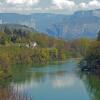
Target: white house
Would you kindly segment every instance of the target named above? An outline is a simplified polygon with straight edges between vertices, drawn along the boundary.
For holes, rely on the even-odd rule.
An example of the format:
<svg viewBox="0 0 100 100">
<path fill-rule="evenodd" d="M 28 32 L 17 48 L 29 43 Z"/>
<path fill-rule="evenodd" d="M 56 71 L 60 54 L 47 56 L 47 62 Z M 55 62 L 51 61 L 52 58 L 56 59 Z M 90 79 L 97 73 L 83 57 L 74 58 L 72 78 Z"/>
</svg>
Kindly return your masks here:
<svg viewBox="0 0 100 100">
<path fill-rule="evenodd" d="M 33 48 L 34 48 L 38 46 L 39 45 L 35 42 L 33 42 L 29 45 Z"/>
</svg>

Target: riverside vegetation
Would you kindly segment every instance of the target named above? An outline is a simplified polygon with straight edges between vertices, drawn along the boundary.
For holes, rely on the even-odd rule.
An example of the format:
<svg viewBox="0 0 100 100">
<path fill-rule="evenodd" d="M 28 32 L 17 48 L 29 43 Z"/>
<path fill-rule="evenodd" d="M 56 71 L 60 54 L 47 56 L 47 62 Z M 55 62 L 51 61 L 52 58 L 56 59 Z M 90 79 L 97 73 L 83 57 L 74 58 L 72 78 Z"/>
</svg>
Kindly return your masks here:
<svg viewBox="0 0 100 100">
<path fill-rule="evenodd" d="M 31 29 L 26 26 L 21 26 L 15 25 L 15 28 L 13 28 L 13 26 L 9 28 L 10 25 L 6 26 L 4 25 L 2 30 L 0 33 L 0 77 L 6 77 L 5 73 L 11 73 L 11 69 L 14 64 L 22 64 L 29 65 L 33 66 L 46 65 L 52 62 L 63 61 L 69 58 L 70 57 L 75 57 L 73 58 L 80 57 L 81 57 L 85 55 L 88 48 L 91 42 L 91 40 L 84 38 L 71 41 L 66 41 L 58 38 L 54 38 L 50 36 L 44 35 L 46 34 L 38 33 L 38 32 Z M 34 45 L 35 42 L 35 47 Z M 20 27 L 22 28 L 19 28 Z"/>
<path fill-rule="evenodd" d="M 98 35 L 97 40 L 96 40 L 92 42 L 87 50 L 86 54 L 80 63 L 81 69 L 83 71 L 87 71 L 93 74 L 100 75 L 100 32 L 98 32 Z"/>
</svg>

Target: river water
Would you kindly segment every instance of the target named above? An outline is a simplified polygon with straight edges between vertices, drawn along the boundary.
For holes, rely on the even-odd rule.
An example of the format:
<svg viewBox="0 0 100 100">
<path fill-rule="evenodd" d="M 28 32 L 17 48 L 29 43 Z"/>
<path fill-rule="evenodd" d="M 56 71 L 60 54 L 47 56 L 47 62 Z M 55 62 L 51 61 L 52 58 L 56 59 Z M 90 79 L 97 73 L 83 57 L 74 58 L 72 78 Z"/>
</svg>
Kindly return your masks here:
<svg viewBox="0 0 100 100">
<path fill-rule="evenodd" d="M 9 86 L 11 88 L 13 88 L 13 92 L 16 91 L 18 91 L 19 94 L 23 93 L 28 96 L 31 97 L 31 100 L 100 100 L 100 79 L 95 76 L 80 74 L 78 71 L 78 62 L 80 61 L 73 59 L 71 59 L 67 61 L 61 64 L 61 63 L 54 65 L 49 65 L 44 67 L 42 66 L 41 68 L 41 66 L 37 68 L 27 68 L 27 70 L 24 68 L 23 67 L 13 69 L 16 71 L 14 72 L 13 73 L 13 80 L 10 81 L 5 84 L 6 87 L 6 85 Z M 5 91 L 3 90 L 7 88 L 2 88 L 1 90 L 0 88 L 0 92 Z M 11 93 L 12 95 L 12 92 Z"/>
</svg>

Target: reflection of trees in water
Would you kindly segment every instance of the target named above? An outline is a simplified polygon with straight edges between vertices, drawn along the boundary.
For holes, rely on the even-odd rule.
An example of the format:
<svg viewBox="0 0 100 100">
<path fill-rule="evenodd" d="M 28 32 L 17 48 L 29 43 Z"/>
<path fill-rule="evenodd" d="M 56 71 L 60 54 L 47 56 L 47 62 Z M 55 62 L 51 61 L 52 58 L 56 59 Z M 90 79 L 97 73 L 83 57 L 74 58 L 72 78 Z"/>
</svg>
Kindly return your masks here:
<svg viewBox="0 0 100 100">
<path fill-rule="evenodd" d="M 96 76 L 92 75 L 88 75 L 85 81 L 86 84 L 90 94 L 91 99 L 94 100 L 100 100 L 100 78 Z"/>
<path fill-rule="evenodd" d="M 6 78 L 2 79 L 4 78 L 0 79 L 0 100 L 34 100 L 23 91 L 21 93 L 20 90 L 19 91 L 17 87 L 16 86 L 17 89 L 14 88 L 16 87 L 11 86 L 11 84 L 12 82 L 17 84 L 21 84 L 19 83 L 23 84 L 24 84 L 24 83 L 26 80 L 29 81 L 31 76 L 31 73 L 28 73 L 26 72 L 28 68 L 27 69 L 25 65 L 25 67 L 23 66 L 14 66 L 11 71 L 12 75 L 12 77 L 8 78 L 4 79 Z"/>
<path fill-rule="evenodd" d="M 27 72 L 29 70 L 30 66 L 20 65 L 15 65 L 17 66 L 13 66 L 12 69 L 12 81 L 15 83 L 23 83 L 27 80 L 30 80 L 31 74 L 33 73 Z"/>
<path fill-rule="evenodd" d="M 20 93 L 18 90 L 14 90 L 13 87 L 7 87 L 3 88 L 0 88 L 0 100 L 32 100 L 32 98 L 24 93 Z"/>
<path fill-rule="evenodd" d="M 32 83 L 32 88 L 34 84 L 38 84 L 37 85 L 42 82 L 42 83 L 46 81 L 45 80 L 48 76 L 50 80 L 51 79 L 57 77 L 62 77 L 64 76 L 66 72 L 64 71 L 55 71 L 47 72 L 43 71 L 42 73 L 42 71 L 38 72 L 33 72 L 35 71 L 31 72 L 32 71 L 28 72 L 30 67 L 26 66 L 16 66 L 10 71 L 12 71 L 11 74 L 12 72 L 12 77 L 9 78 L 11 79 L 6 80 L 8 79 L 4 79 L 1 81 L 0 79 L 0 100 L 28 100 L 33 100 L 33 98 L 31 99 L 31 97 L 26 95 L 29 94 L 26 92 L 27 88 L 29 89 L 30 86 L 31 88 L 31 81 Z M 26 89 L 25 88 L 26 85 Z M 24 91 L 25 89 L 25 93 Z"/>
<path fill-rule="evenodd" d="M 56 72 L 33 72 L 32 77 L 30 78 L 34 79 L 34 81 L 40 82 L 44 82 L 47 76 L 48 77 L 50 78 L 48 79 L 54 79 L 56 77 L 63 77 L 64 76 L 66 72 L 64 71 L 60 71 Z"/>
</svg>

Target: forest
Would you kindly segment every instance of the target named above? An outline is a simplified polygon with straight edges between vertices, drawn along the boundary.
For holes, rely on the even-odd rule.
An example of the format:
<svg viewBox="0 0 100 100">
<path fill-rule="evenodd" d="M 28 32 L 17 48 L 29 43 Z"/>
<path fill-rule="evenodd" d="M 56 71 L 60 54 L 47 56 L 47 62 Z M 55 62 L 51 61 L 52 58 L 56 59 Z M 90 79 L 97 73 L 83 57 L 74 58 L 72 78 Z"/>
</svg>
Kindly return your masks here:
<svg viewBox="0 0 100 100">
<path fill-rule="evenodd" d="M 87 55 L 83 56 L 83 58 L 80 63 L 81 69 L 83 71 L 87 71 L 92 73 L 93 74 L 100 75 L 100 32 L 98 32 L 98 36 L 96 40 L 94 41 L 92 41 L 92 42 L 88 48 L 86 52 L 86 54 Z"/>
</svg>

